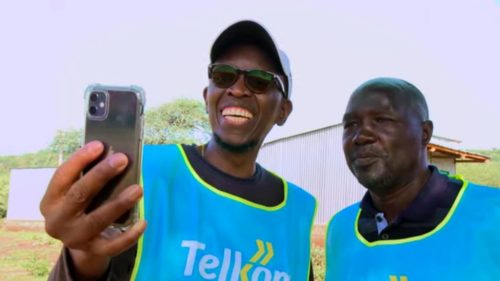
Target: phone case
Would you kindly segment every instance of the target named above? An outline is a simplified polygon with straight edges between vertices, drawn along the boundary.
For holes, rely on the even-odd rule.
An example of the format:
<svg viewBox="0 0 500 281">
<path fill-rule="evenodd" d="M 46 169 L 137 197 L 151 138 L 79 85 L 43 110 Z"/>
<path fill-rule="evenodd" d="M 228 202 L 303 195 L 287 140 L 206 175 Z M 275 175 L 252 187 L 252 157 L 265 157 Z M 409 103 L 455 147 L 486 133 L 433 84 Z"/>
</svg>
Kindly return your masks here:
<svg viewBox="0 0 500 281">
<path fill-rule="evenodd" d="M 90 212 L 100 206 L 107 200 L 116 197 L 127 187 L 133 184 L 139 184 L 141 172 L 143 122 L 145 99 L 144 91 L 139 87 L 135 86 L 127 87 L 104 86 L 104 85 L 95 84 L 88 87 L 85 92 L 86 117 L 84 135 L 84 144 L 97 139 L 104 143 L 105 150 L 101 157 L 89 166 L 84 173 L 89 170 L 96 164 L 107 156 L 114 153 L 119 152 L 123 153 L 127 155 L 129 164 L 124 172 L 110 181 L 96 196 L 88 207 L 86 211 Z M 131 210 L 115 221 L 114 225 L 120 227 L 125 227 L 130 225 L 137 220 L 138 214 L 137 207 Z"/>
</svg>

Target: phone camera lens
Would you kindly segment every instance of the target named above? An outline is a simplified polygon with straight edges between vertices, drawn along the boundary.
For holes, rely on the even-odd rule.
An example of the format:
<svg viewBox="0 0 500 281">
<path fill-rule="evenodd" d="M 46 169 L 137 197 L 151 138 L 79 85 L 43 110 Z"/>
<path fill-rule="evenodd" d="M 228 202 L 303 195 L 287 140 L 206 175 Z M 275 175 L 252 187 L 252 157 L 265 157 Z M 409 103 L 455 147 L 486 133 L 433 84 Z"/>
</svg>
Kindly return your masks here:
<svg viewBox="0 0 500 281">
<path fill-rule="evenodd" d="M 94 92 L 95 93 L 91 93 L 90 97 L 90 101 L 94 102 L 97 101 L 98 97 L 98 94 Z"/>
<path fill-rule="evenodd" d="M 95 106 L 91 106 L 89 109 L 90 116 L 91 115 L 95 115 L 97 112 L 97 107 Z"/>
</svg>

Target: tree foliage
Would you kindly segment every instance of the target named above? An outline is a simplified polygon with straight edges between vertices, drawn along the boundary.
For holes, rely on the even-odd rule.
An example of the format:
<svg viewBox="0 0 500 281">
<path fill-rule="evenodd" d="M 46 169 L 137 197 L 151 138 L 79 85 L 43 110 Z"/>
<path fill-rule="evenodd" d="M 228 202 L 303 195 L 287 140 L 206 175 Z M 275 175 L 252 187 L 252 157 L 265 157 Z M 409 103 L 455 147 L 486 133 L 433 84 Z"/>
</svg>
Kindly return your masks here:
<svg viewBox="0 0 500 281">
<path fill-rule="evenodd" d="M 144 133 L 145 143 L 150 144 L 185 143 L 202 143 L 207 141 L 210 136 L 210 128 L 207 115 L 203 103 L 194 100 L 184 99 L 179 99 L 156 108 L 147 111 L 145 117 L 145 126 Z"/>
<path fill-rule="evenodd" d="M 7 173 L 0 173 L 0 218 L 2 218 L 6 216 L 7 207 L 8 199 L 9 174 Z"/>
<path fill-rule="evenodd" d="M 58 130 L 51 143 L 48 149 L 59 154 L 59 160 L 60 162 L 66 157 L 73 153 L 77 149 L 81 146 L 82 142 L 82 129 L 77 130 L 74 129 L 70 130 Z"/>
<path fill-rule="evenodd" d="M 63 130 L 58 130 L 55 135 L 52 142 L 49 146 L 49 149 L 53 151 L 59 151 L 61 150 L 66 153 L 70 153 L 74 151 L 81 146 L 82 140 L 82 129 L 77 130 L 73 129 L 65 131 Z"/>
</svg>

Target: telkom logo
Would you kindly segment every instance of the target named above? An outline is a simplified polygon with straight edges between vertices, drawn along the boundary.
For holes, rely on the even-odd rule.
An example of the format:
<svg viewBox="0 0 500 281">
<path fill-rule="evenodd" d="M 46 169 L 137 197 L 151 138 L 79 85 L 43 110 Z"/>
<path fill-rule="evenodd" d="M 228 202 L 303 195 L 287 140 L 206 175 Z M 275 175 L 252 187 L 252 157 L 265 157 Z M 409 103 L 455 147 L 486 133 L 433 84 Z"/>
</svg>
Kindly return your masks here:
<svg viewBox="0 0 500 281">
<path fill-rule="evenodd" d="M 257 247 L 257 251 L 247 263 L 242 266 L 242 253 L 225 247 L 222 258 L 205 252 L 206 244 L 192 240 L 183 240 L 181 244 L 182 247 L 188 248 L 188 252 L 184 272 L 184 276 L 191 276 L 199 274 L 204 280 L 233 281 L 290 281 L 290 277 L 288 273 L 270 269 L 266 266 L 270 261 L 274 255 L 274 251 L 271 243 L 260 240 L 256 240 Z M 197 264 L 196 263 L 198 255 L 202 255 Z"/>
</svg>

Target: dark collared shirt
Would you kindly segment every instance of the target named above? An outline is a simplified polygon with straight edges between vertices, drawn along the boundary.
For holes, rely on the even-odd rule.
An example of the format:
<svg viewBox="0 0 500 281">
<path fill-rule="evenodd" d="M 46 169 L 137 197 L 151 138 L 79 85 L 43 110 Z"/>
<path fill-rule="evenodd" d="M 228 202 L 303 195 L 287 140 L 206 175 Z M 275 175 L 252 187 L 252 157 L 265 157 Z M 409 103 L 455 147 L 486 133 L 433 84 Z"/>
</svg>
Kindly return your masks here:
<svg viewBox="0 0 500 281">
<path fill-rule="evenodd" d="M 408 208 L 401 213 L 392 223 L 388 223 L 381 212 L 376 208 L 368 191 L 363 198 L 360 205 L 362 209 L 358 223 L 358 229 L 361 235 L 368 241 L 373 242 L 378 240 L 401 239 L 423 234 L 432 230 L 444 219 L 454 202 L 463 183 L 440 173 L 437 168 L 433 166 L 429 166 L 431 175 L 420 192 Z"/>
</svg>

